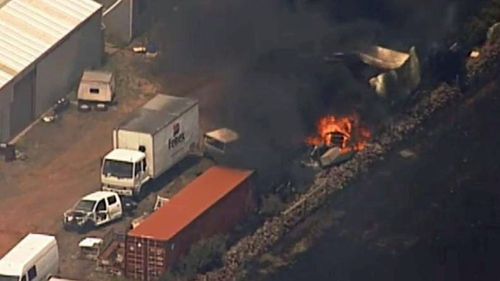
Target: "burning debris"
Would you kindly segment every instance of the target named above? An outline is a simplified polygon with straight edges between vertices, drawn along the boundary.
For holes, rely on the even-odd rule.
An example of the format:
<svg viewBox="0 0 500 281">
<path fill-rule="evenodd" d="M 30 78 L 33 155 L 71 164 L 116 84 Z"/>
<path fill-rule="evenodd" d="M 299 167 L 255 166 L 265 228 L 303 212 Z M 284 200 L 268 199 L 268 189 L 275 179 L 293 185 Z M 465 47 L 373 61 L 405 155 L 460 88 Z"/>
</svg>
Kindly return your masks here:
<svg viewBox="0 0 500 281">
<path fill-rule="evenodd" d="M 388 49 L 378 46 L 374 46 L 367 52 L 360 52 L 361 60 L 370 65 L 380 69 L 384 72 L 370 79 L 369 83 L 379 96 L 386 98 L 392 96 L 406 96 L 413 92 L 419 84 L 421 79 L 420 72 L 420 63 L 414 47 L 411 48 L 408 53 L 404 53 Z"/>
<path fill-rule="evenodd" d="M 386 98 L 404 98 L 414 91 L 420 83 L 421 78 L 420 69 L 420 63 L 414 47 L 410 48 L 409 52 L 405 53 L 379 46 L 372 46 L 363 50 L 359 51 L 344 53 L 334 53 L 333 56 L 324 58 L 326 61 L 335 62 L 342 62 L 348 64 L 354 72 L 362 72 L 363 66 L 371 68 L 367 77 L 362 77 L 362 79 L 367 79 L 369 84 L 379 97 Z"/>
<path fill-rule="evenodd" d="M 350 159 L 358 151 L 363 150 L 367 142 L 371 137 L 370 131 L 360 125 L 358 116 L 354 115 L 345 117 L 336 117 L 331 114 L 320 119 L 317 125 L 317 135 L 306 139 L 306 144 L 311 147 L 311 152 L 309 153 L 310 163 L 304 163 L 308 166 L 316 166 L 325 167 L 343 162 Z"/>
</svg>

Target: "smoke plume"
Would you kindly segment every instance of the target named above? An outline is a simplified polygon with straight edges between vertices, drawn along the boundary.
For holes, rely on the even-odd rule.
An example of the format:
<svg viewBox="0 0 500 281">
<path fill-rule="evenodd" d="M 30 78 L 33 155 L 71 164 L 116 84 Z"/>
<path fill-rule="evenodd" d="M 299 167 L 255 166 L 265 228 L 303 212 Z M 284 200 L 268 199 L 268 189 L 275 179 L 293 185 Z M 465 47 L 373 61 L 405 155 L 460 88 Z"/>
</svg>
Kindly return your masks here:
<svg viewBox="0 0 500 281">
<path fill-rule="evenodd" d="M 195 96 L 201 100 L 203 118 L 209 119 L 207 129 L 224 126 L 232 128 L 239 132 L 245 145 L 244 154 L 235 158 L 239 165 L 259 168 L 264 171 L 280 170 L 308 134 L 312 133 L 316 120 L 323 114 L 346 114 L 357 112 L 365 123 L 376 125 L 384 118 L 386 111 L 384 102 L 377 99 L 365 81 L 360 81 L 352 71 L 343 64 L 326 62 L 324 58 L 334 52 L 351 50 L 377 44 L 406 51 L 413 44 L 423 53 L 429 46 L 457 30 L 457 22 L 464 14 L 465 5 L 458 1 L 442 0 L 301 0 L 179 0 L 175 1 L 160 1 L 155 8 L 157 26 L 149 37 L 159 45 L 162 55 L 154 66 L 154 72 L 165 81 L 168 87 L 173 88 L 182 81 L 196 81 L 205 78 L 218 81 L 212 91 L 188 91 L 179 94 Z"/>
</svg>

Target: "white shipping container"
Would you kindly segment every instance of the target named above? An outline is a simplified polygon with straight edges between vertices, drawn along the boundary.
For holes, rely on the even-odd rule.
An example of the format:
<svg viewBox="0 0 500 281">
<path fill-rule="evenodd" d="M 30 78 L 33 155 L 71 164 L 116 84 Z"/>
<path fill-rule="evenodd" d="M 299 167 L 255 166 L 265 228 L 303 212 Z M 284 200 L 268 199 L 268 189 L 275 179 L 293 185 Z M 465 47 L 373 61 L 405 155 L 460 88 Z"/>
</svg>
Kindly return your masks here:
<svg viewBox="0 0 500 281">
<path fill-rule="evenodd" d="M 147 171 L 151 178 L 156 178 L 170 168 L 186 157 L 197 146 L 200 139 L 199 130 L 199 109 L 198 102 L 193 99 L 163 95 L 158 95 L 133 114 L 131 118 L 114 130 L 113 135 L 113 139 L 114 149 L 118 148 L 134 150 L 144 151 L 146 155 Z"/>
</svg>

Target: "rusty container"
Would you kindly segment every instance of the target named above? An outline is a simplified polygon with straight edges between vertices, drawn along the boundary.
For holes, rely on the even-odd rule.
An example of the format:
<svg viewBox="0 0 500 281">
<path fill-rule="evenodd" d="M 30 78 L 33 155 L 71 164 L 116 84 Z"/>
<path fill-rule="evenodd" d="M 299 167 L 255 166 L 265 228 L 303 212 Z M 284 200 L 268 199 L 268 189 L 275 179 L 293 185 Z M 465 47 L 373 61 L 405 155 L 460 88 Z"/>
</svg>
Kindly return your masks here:
<svg viewBox="0 0 500 281">
<path fill-rule="evenodd" d="M 255 210 L 255 202 L 252 192 L 252 180 L 253 170 L 241 170 L 217 166 L 209 169 L 174 196 L 171 200 L 151 215 L 136 228 L 130 231 L 127 235 L 125 245 L 125 274 L 128 278 L 148 281 L 158 279 L 170 268 L 178 262 L 188 251 L 191 245 L 198 240 L 218 234 L 226 233 L 244 219 L 247 215 Z"/>
</svg>

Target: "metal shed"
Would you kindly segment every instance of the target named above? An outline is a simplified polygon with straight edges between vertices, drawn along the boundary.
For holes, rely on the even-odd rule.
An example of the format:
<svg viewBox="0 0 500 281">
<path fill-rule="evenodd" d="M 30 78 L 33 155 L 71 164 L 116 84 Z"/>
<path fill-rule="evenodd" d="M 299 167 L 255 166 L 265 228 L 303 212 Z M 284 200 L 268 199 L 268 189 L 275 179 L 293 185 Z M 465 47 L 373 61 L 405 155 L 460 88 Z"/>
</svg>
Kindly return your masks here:
<svg viewBox="0 0 500 281">
<path fill-rule="evenodd" d="M 58 99 L 67 95 L 81 76 L 84 69 L 98 67 L 101 63 L 104 47 L 102 27 L 102 5 L 91 0 L 0 0 L 0 142 L 4 142 L 9 140 L 19 133 L 35 119 L 50 108 Z"/>
<path fill-rule="evenodd" d="M 119 44 L 127 44 L 135 37 L 143 33 L 146 29 L 151 24 L 152 12 L 154 9 L 153 4 L 154 0 L 97 0 L 106 5 L 103 15 L 103 20 L 108 41 Z"/>
</svg>

